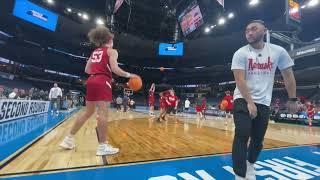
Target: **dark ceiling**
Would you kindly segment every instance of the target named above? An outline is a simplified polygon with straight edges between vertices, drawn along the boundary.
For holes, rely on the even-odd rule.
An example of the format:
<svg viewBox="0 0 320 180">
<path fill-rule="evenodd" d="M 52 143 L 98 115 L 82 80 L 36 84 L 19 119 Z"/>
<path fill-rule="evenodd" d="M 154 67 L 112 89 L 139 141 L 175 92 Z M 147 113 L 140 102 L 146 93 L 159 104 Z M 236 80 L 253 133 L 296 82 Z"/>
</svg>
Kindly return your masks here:
<svg viewBox="0 0 320 180">
<path fill-rule="evenodd" d="M 116 36 L 115 46 L 120 52 L 119 62 L 125 64 L 122 68 L 129 69 L 141 75 L 147 81 L 166 81 L 170 83 L 213 82 L 220 82 L 226 80 L 232 80 L 232 75 L 229 69 L 233 53 L 240 47 L 246 43 L 243 32 L 246 22 L 253 19 L 263 19 L 271 30 L 288 30 L 284 22 L 284 0 L 264 0 L 256 7 L 248 7 L 248 0 L 225 0 L 225 10 L 218 6 L 215 0 L 198 0 L 205 22 L 198 30 L 187 37 L 183 37 L 180 31 L 180 41 L 184 41 L 186 54 L 182 57 L 157 57 L 157 47 L 159 42 L 169 42 L 173 40 L 173 36 L 176 16 L 172 15 L 172 10 L 176 8 L 177 14 L 192 0 L 131 0 L 131 15 L 129 6 L 125 1 L 115 16 L 115 24 L 114 28 Z M 86 46 L 88 41 L 86 35 L 89 30 L 95 26 L 94 17 L 106 17 L 106 0 L 55 0 L 55 5 L 49 5 L 43 0 L 31 0 L 36 3 L 59 14 L 59 20 L 56 32 L 50 32 L 11 16 L 14 0 L 0 1 L 0 30 L 16 36 L 0 49 L 0 55 L 19 62 L 30 64 L 65 72 L 83 75 L 84 60 L 47 51 L 48 46 L 69 52 L 78 55 L 88 56 L 92 50 L 92 46 Z M 302 10 L 302 31 L 298 36 L 303 41 L 310 41 L 320 36 L 320 31 L 316 24 L 320 24 L 320 6 Z M 217 23 L 217 17 L 225 15 L 230 12 L 234 12 L 236 17 L 223 26 L 214 28 L 210 34 L 204 34 L 204 28 Z M 89 14 L 91 19 L 87 22 L 74 15 L 66 12 L 67 7 Z M 172 67 L 176 70 L 168 71 L 150 70 L 142 67 Z M 31 45 L 27 45 L 21 40 L 27 40 L 39 43 L 41 47 L 35 47 Z M 193 69 L 200 66 L 206 66 L 202 69 Z M 275 40 L 272 42 L 287 46 Z"/>
</svg>

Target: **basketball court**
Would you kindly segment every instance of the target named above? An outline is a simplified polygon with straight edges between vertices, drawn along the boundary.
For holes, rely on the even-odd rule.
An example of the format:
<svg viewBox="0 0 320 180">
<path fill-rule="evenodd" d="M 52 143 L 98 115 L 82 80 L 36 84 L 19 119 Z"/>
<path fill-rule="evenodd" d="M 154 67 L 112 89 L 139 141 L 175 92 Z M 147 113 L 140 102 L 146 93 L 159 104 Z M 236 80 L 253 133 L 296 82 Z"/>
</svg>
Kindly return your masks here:
<svg viewBox="0 0 320 180">
<path fill-rule="evenodd" d="M 69 151 L 59 148 L 59 144 L 70 127 L 81 111 L 74 110 L 57 116 L 50 113 L 36 116 L 37 127 L 22 128 L 26 120 L 20 119 L 1 124 L 2 132 L 17 131 L 21 133 L 12 133 L 8 136 L 1 135 L 2 147 L 11 147 L 1 150 L 2 166 L 0 171 L 1 177 L 17 179 L 40 179 L 44 178 L 55 179 L 68 179 L 72 178 L 83 179 L 90 177 L 94 179 L 105 177 L 113 179 L 232 179 L 231 157 L 230 155 L 234 130 L 234 126 L 231 121 L 225 127 L 224 120 L 209 116 L 207 120 L 200 120 L 193 117 L 189 118 L 181 116 L 181 123 L 169 122 L 157 123 L 154 118 L 150 118 L 147 114 L 139 112 L 117 112 L 113 110 L 110 113 L 110 120 L 108 128 L 108 140 L 110 144 L 120 148 L 120 153 L 112 156 L 95 156 L 96 148 L 98 144 L 97 135 L 95 130 L 96 122 L 94 114 L 76 136 L 77 147 L 73 150 Z M 277 179 L 320 179 L 320 132 L 319 128 L 285 124 L 276 124 L 270 123 L 264 144 L 264 150 L 256 166 L 258 179 L 270 178 Z"/>
<path fill-rule="evenodd" d="M 252 70 L 251 75 L 268 87 L 274 94 L 262 97 L 266 103 L 252 102 L 269 110 L 268 101 L 279 101 L 278 111 L 271 114 L 267 130 L 263 144 L 263 149 L 254 166 L 257 179 L 286 180 L 320 179 L 320 87 L 318 79 L 320 72 L 319 60 L 320 48 L 319 30 L 315 30 L 319 11 L 319 0 L 285 0 L 279 7 L 276 1 L 249 0 L 245 1 L 203 0 L 107 0 L 103 1 L 67 0 L 7 0 L 0 3 L 0 155 L 0 178 L 11 180 L 87 180 L 227 180 L 235 178 L 231 156 L 235 131 L 235 126 L 232 118 L 226 118 L 226 113 L 232 113 L 234 96 L 224 101 L 223 96 L 236 88 L 236 82 L 231 70 L 233 55 L 245 43 L 256 46 L 260 40 L 263 46 L 253 53 L 248 45 L 249 59 L 242 57 Z M 84 96 L 92 109 L 98 107 L 99 115 L 108 112 L 108 116 L 98 116 L 96 111 L 83 126 L 75 135 L 76 147 L 69 151 L 58 146 L 65 139 L 73 139 L 72 129 L 75 122 L 86 111 Z M 288 65 L 273 76 L 274 59 L 287 60 L 295 64 L 293 71 L 295 78 L 289 83 L 296 88 L 288 89 L 282 70 L 291 70 L 292 65 Z M 97 156 L 97 146 L 108 147 L 108 143 L 121 150 L 118 154 Z M 259 41 L 250 43 L 246 36 L 247 31 L 255 33 L 260 26 L 264 27 Z M 54 82 L 70 93 L 55 93 L 55 97 L 45 93 Z M 101 125 L 99 130 L 104 129 L 103 118 L 108 120 L 107 133 L 98 133 L 107 137 L 107 142 L 98 141 L 97 121 Z M 282 59 L 277 56 L 271 57 L 270 42 L 289 55 Z M 290 112 L 290 102 L 298 106 L 300 95 L 311 101 L 299 105 L 301 111 Z M 179 122 L 163 117 L 172 110 Z M 165 99 L 164 116 L 158 110 L 161 104 L 160 96 Z M 6 97 L 4 88 L 12 88 L 13 98 Z M 248 107 L 242 113 L 254 119 Z M 247 30 L 248 22 L 260 25 Z M 103 77 L 94 84 L 87 79 Z M 101 33 L 88 33 L 100 26 Z M 268 84 L 264 83 L 262 76 L 273 80 Z M 90 63 L 100 63 L 92 71 Z M 33 94 L 35 87 L 39 87 L 37 97 Z M 185 99 L 189 100 L 188 107 L 182 106 Z M 293 97 L 289 97 L 286 91 L 292 90 Z M 262 52 L 268 46 L 268 56 Z M 249 101 L 240 96 L 246 106 Z M 247 64 L 243 63 L 244 69 L 233 69 L 245 71 Z M 118 69 L 118 76 L 111 75 Z M 29 94 L 24 94 L 26 89 L 30 89 Z M 19 84 L 23 87 L 15 92 Z M 107 110 L 103 105 L 110 105 Z M 250 78 L 245 83 L 252 82 Z"/>
</svg>

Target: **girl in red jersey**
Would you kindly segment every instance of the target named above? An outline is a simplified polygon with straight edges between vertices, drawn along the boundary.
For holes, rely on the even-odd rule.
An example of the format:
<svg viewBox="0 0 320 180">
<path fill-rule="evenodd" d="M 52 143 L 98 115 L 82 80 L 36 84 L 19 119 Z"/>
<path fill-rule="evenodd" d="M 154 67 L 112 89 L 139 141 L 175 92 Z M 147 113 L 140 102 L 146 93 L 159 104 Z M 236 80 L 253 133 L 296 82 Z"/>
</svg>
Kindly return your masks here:
<svg viewBox="0 0 320 180">
<path fill-rule="evenodd" d="M 149 114 L 150 116 L 154 116 L 154 104 L 155 100 L 154 95 L 155 89 L 155 85 L 156 84 L 152 83 L 151 87 L 150 87 L 148 99 L 149 109 Z"/>
<path fill-rule="evenodd" d="M 168 92 L 164 91 L 166 92 L 162 92 L 158 95 L 160 95 L 159 101 L 160 109 L 160 114 L 163 114 L 164 110 L 165 110 L 166 102 L 165 103 L 167 95 L 166 93 Z"/>
<path fill-rule="evenodd" d="M 207 101 L 205 97 L 202 99 L 202 102 L 201 109 L 204 120 L 206 120 L 206 107 Z"/>
<path fill-rule="evenodd" d="M 314 105 L 310 102 L 308 102 L 307 105 L 307 110 L 308 118 L 309 126 L 312 126 L 312 120 L 315 114 L 315 110 Z"/>
<path fill-rule="evenodd" d="M 202 99 L 200 94 L 199 94 L 197 99 L 196 100 L 196 104 L 195 108 L 198 116 L 200 119 L 204 118 L 203 111 L 203 106 L 204 108 L 203 103 L 203 99 Z"/>
<path fill-rule="evenodd" d="M 170 89 L 168 94 L 167 92 L 165 97 L 162 93 L 161 95 L 164 96 L 165 102 L 165 108 L 162 113 L 161 111 L 159 118 L 158 119 L 159 122 L 161 122 L 161 120 L 165 120 L 165 116 L 168 114 L 172 113 L 176 113 L 175 112 L 177 109 L 178 102 L 178 98 L 175 94 L 174 90 L 172 89 Z M 178 119 L 174 118 L 177 124 L 178 120 Z"/>
<path fill-rule="evenodd" d="M 226 112 L 225 125 L 227 125 L 229 118 L 232 118 L 233 102 L 233 96 L 232 96 L 230 91 L 226 91 L 225 94 L 226 94 L 223 99 L 224 100 L 228 102 L 228 104 L 226 108 L 225 109 Z"/>
<path fill-rule="evenodd" d="M 108 108 L 112 99 L 112 88 L 111 84 L 112 80 L 112 71 L 119 76 L 129 78 L 135 76 L 137 76 L 124 71 L 118 67 L 117 58 L 118 60 L 118 54 L 117 50 L 113 49 L 113 39 L 114 35 L 110 32 L 108 28 L 104 27 L 96 27 L 89 32 L 88 36 L 90 40 L 97 48 L 93 52 L 88 60 L 85 68 L 85 72 L 91 76 L 87 79 L 86 90 L 87 88 L 86 97 L 86 107 L 85 111 L 75 122 L 68 135 L 64 139 L 60 146 L 66 149 L 71 149 L 75 148 L 74 136 L 86 121 L 92 116 L 95 111 L 96 106 L 97 108 L 97 128 L 99 145 L 97 149 L 96 155 L 100 156 L 105 155 L 115 154 L 119 152 L 119 148 L 115 148 L 108 144 L 106 136 L 107 132 L 107 126 Z"/>
<path fill-rule="evenodd" d="M 170 91 L 164 91 L 159 93 L 160 99 L 159 98 L 160 108 L 160 115 L 158 119 L 159 123 L 160 122 L 163 120 L 166 120 L 162 118 L 162 117 L 165 112 L 166 104 L 166 100 L 168 96 L 169 92 Z"/>
</svg>

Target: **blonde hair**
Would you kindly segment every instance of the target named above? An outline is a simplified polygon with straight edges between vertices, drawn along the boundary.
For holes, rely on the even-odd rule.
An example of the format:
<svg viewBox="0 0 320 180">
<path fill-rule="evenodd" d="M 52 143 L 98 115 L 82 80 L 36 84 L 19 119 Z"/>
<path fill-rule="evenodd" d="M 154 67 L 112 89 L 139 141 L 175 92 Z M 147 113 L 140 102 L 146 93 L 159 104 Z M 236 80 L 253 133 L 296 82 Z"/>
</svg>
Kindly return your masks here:
<svg viewBox="0 0 320 180">
<path fill-rule="evenodd" d="M 114 38 L 114 36 L 107 27 L 99 26 L 95 28 L 90 30 L 88 34 L 88 37 L 91 43 L 93 43 L 95 46 L 100 47 L 107 43 L 108 43 L 109 40 Z"/>
</svg>

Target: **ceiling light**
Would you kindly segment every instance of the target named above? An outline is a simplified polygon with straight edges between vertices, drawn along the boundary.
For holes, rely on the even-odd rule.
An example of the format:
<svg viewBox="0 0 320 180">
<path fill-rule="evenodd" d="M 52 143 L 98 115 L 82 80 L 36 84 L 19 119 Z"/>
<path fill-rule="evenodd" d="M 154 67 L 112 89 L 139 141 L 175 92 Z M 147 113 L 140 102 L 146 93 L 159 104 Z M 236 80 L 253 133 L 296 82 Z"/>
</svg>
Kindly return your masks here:
<svg viewBox="0 0 320 180">
<path fill-rule="evenodd" d="M 218 24 L 221 25 L 225 24 L 226 21 L 225 18 L 221 17 L 218 21 Z"/>
<path fill-rule="evenodd" d="M 84 20 L 88 20 L 89 18 L 88 14 L 84 13 L 82 16 L 82 17 Z"/>
<path fill-rule="evenodd" d="M 103 20 L 101 18 L 97 18 L 96 23 L 98 25 L 104 25 L 105 24 Z"/>
<path fill-rule="evenodd" d="M 209 33 L 210 32 L 210 28 L 208 27 L 205 28 L 205 33 Z"/>
<path fill-rule="evenodd" d="M 228 16 L 229 19 L 232 19 L 234 17 L 234 13 L 229 13 Z"/>
<path fill-rule="evenodd" d="M 216 27 L 218 25 L 211 25 L 210 28 L 212 29 Z"/>
<path fill-rule="evenodd" d="M 259 0 L 251 0 L 249 3 L 250 6 L 254 6 L 258 4 L 259 2 Z"/>
<path fill-rule="evenodd" d="M 52 4 L 54 4 L 54 1 L 52 0 L 47 0 L 47 3 Z"/>
<path fill-rule="evenodd" d="M 315 5 L 319 4 L 319 0 L 311 0 L 310 2 L 309 0 L 308 6 L 310 7 L 317 6 Z"/>
</svg>

